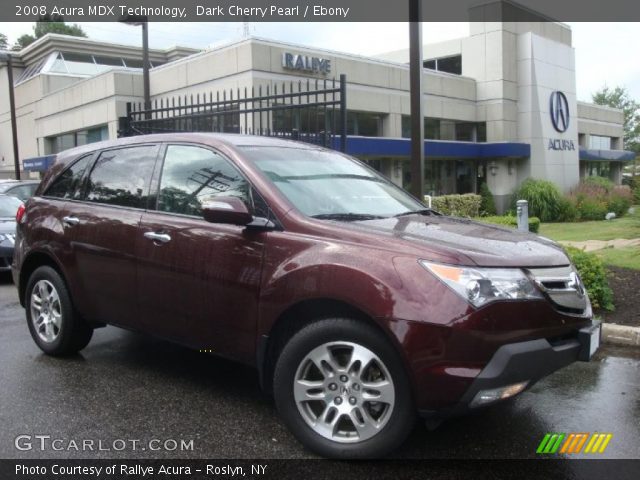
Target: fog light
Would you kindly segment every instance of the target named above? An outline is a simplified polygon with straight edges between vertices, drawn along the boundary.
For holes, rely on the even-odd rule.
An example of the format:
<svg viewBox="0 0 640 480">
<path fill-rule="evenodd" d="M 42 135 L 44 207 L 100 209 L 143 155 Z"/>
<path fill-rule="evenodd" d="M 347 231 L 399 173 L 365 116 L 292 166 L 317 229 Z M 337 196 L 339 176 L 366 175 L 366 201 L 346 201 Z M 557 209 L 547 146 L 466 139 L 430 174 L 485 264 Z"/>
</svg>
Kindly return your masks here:
<svg viewBox="0 0 640 480">
<path fill-rule="evenodd" d="M 506 399 L 515 395 L 521 392 L 526 388 L 528 381 L 523 382 L 493 389 L 482 390 L 477 393 L 470 405 L 472 407 L 476 407 L 488 404 L 500 400 Z"/>
</svg>

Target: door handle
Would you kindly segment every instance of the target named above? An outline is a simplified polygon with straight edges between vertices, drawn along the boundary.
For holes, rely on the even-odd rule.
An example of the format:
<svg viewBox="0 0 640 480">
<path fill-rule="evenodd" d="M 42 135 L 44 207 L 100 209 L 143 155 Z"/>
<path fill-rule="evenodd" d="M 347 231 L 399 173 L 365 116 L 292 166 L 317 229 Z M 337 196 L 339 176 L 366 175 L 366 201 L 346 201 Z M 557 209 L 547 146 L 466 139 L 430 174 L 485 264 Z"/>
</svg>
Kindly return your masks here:
<svg viewBox="0 0 640 480">
<path fill-rule="evenodd" d="M 145 232 L 144 235 L 145 238 L 152 240 L 155 242 L 166 243 L 170 241 L 171 237 L 167 234 L 152 232 Z"/>
<path fill-rule="evenodd" d="M 72 226 L 76 225 L 80 223 L 80 221 L 77 217 L 69 216 L 64 216 L 62 220 L 64 224 L 68 226 Z"/>
</svg>

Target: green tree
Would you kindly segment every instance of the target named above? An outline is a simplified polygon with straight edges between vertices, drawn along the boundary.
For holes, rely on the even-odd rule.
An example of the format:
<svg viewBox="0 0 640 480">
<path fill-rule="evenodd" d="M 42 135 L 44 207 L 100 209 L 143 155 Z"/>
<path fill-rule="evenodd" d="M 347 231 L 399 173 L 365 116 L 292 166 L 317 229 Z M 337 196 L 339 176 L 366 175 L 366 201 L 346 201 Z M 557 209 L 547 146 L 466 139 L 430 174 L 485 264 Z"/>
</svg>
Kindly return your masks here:
<svg viewBox="0 0 640 480">
<path fill-rule="evenodd" d="M 0 50 L 6 50 L 8 47 L 8 40 L 7 36 L 3 33 L 0 33 Z"/>
<path fill-rule="evenodd" d="M 612 89 L 606 86 L 592 94 L 592 101 L 596 104 L 621 109 L 624 115 L 624 148 L 630 150 L 640 153 L 640 104 L 632 98 L 625 87 L 618 86 Z"/>
<path fill-rule="evenodd" d="M 87 36 L 83 29 L 78 24 L 68 25 L 64 22 L 63 17 L 54 15 L 46 15 L 39 17 L 39 19 L 33 27 L 33 35 L 28 34 L 24 34 L 19 37 L 12 48 L 14 50 L 21 50 L 38 39 L 49 33 L 52 33 L 86 38 Z"/>
<path fill-rule="evenodd" d="M 29 34 L 24 34 L 19 37 L 18 38 L 15 43 L 12 47 L 12 50 L 17 51 L 18 51 L 24 48 L 35 41 L 35 37 Z"/>
</svg>

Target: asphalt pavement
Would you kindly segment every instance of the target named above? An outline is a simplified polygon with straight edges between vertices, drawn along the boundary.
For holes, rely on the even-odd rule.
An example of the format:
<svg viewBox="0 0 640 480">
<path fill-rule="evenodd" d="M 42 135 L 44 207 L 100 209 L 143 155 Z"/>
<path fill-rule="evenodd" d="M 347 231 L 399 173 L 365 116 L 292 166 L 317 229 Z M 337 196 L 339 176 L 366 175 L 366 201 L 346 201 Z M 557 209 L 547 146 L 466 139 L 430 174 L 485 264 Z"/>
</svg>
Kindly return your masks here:
<svg viewBox="0 0 640 480">
<path fill-rule="evenodd" d="M 288 432 L 279 420 L 272 401 L 260 392 L 255 370 L 146 336 L 112 327 L 97 330 L 89 346 L 73 358 L 59 359 L 43 355 L 30 338 L 16 291 L 8 275 L 1 275 L 0 283 L 0 458 L 34 459 L 39 458 L 213 458 L 255 459 L 314 458 Z M 605 452 L 597 457 L 612 459 L 640 459 L 640 349 L 603 347 L 592 362 L 574 364 L 548 377 L 517 398 L 464 417 L 449 420 L 431 432 L 419 423 L 406 444 L 392 456 L 404 459 L 526 459 L 539 458 L 535 450 L 546 433 L 605 432 L 614 434 Z M 94 450 L 82 449 L 81 441 L 93 441 Z M 582 454 L 560 456 L 568 459 L 589 457 Z M 61 440 L 55 445 L 62 450 L 53 450 L 50 443 L 56 439 Z M 159 440 L 154 445 L 158 450 L 151 450 L 150 440 Z M 120 452 L 123 441 L 128 446 Z M 43 441 L 37 435 L 49 436 Z"/>
</svg>

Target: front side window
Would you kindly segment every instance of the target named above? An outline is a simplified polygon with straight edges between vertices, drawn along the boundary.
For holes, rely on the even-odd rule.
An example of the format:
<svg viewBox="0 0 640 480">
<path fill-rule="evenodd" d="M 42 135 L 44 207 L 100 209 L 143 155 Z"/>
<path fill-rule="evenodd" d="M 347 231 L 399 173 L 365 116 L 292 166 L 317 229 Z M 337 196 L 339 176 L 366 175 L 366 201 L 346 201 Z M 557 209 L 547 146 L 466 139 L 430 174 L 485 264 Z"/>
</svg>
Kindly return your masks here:
<svg viewBox="0 0 640 480">
<path fill-rule="evenodd" d="M 317 217 L 342 215 L 391 216 L 425 208 L 405 192 L 380 175 L 355 160 L 336 153 L 318 150 L 275 147 L 241 147 L 245 155 L 267 176 L 289 201 L 304 214 Z"/>
<path fill-rule="evenodd" d="M 158 197 L 158 210 L 166 212 L 197 216 L 202 216 L 202 204 L 208 200 L 220 196 L 232 196 L 237 197 L 244 201 L 247 206 L 251 204 L 249 196 L 249 184 L 235 167 L 226 159 L 219 154 L 206 148 L 186 145 L 169 145 L 167 149 L 162 172 Z"/>
<path fill-rule="evenodd" d="M 47 190 L 45 196 L 58 198 L 69 199 L 77 198 L 80 186 L 84 173 L 92 158 L 92 155 L 86 155 L 69 167 L 58 176 Z"/>
<path fill-rule="evenodd" d="M 146 208 L 149 192 L 149 188 L 157 153 L 157 145 L 145 145 L 106 151 L 102 152 L 96 162 L 89 176 L 85 201 L 136 208 Z"/>
</svg>

